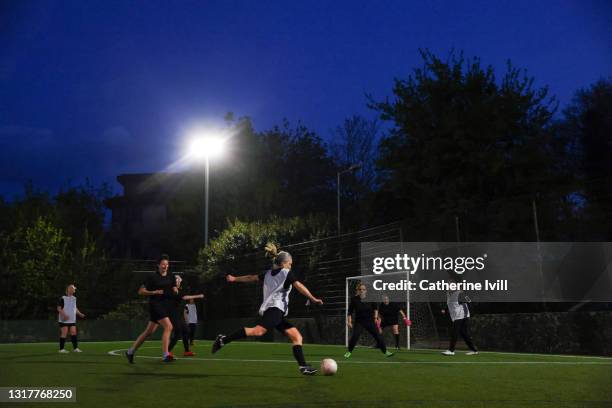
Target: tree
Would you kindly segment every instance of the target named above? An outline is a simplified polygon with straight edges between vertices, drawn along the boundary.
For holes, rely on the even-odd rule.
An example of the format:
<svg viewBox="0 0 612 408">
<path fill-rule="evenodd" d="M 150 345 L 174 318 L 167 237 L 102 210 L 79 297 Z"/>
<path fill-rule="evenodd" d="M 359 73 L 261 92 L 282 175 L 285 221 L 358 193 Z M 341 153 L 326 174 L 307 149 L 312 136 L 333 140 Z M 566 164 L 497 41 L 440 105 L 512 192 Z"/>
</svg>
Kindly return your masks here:
<svg viewBox="0 0 612 408">
<path fill-rule="evenodd" d="M 233 126 L 233 143 L 234 149 L 231 166 L 223 166 L 213 174 L 215 181 L 210 183 L 215 199 L 211 204 L 212 212 L 224 215 L 223 225 L 215 224 L 220 231 L 227 225 L 227 221 L 236 217 L 247 220 L 264 220 L 274 216 L 286 217 L 309 214 L 332 213 L 334 208 L 335 190 L 335 164 L 321 138 L 301 124 L 292 127 L 286 120 L 282 125 L 263 132 L 255 132 L 248 117 L 238 120 Z"/>
<path fill-rule="evenodd" d="M 562 176 L 558 174 L 550 129 L 556 105 L 554 98 L 549 98 L 546 88 L 533 89 L 534 80 L 508 62 L 507 73 L 497 82 L 492 66 L 483 67 L 477 57 L 467 61 L 462 55 L 451 54 L 447 62 L 426 51 L 421 51 L 424 66 L 416 69 L 406 80 L 396 79 L 393 89 L 394 99 L 381 102 L 370 100 L 370 107 L 378 111 L 382 119 L 392 122 L 392 129 L 383 137 L 378 165 L 380 189 L 378 198 L 383 220 L 406 218 L 413 224 L 411 231 L 416 239 L 455 239 L 455 216 L 471 219 L 470 239 L 527 239 L 532 237 L 531 201 L 535 197 L 547 193 L 550 185 L 561 182 Z"/>
<path fill-rule="evenodd" d="M 608 79 L 601 79 L 588 89 L 577 91 L 571 103 L 564 111 L 564 120 L 561 126 L 577 153 L 577 168 L 582 188 L 580 192 L 586 201 L 585 211 L 590 228 L 596 232 L 590 238 L 595 239 L 608 240 L 612 239 L 612 222 L 610 222 L 610 210 L 612 203 L 612 81 Z"/>
<path fill-rule="evenodd" d="M 1 255 L 3 270 L 2 276 L 4 281 L 2 287 L 1 307 L 3 319 L 38 318 L 46 318 L 50 316 L 59 294 L 63 293 L 66 284 L 74 280 L 70 265 L 71 258 L 69 250 L 70 240 L 60 229 L 56 227 L 47 219 L 40 217 L 32 225 L 18 228 L 11 234 L 3 236 L 3 249 Z"/>
<path fill-rule="evenodd" d="M 303 216 L 287 218 L 272 217 L 266 221 L 246 222 L 234 219 L 228 227 L 210 242 L 209 246 L 200 250 L 198 254 L 198 262 L 196 268 L 202 281 L 206 283 L 206 299 L 207 311 L 212 315 L 221 314 L 225 316 L 238 315 L 254 308 L 259 299 L 260 289 L 246 285 L 239 287 L 228 287 L 224 279 L 226 274 L 256 274 L 270 267 L 270 260 L 264 258 L 264 246 L 269 242 L 276 243 L 282 249 L 288 249 L 295 261 L 292 270 L 300 280 L 314 267 L 321 252 L 321 247 L 325 247 L 326 243 L 322 242 L 306 251 L 288 245 L 308 241 L 315 240 L 329 235 L 329 221 L 323 216 Z M 253 291 L 258 294 L 253 297 Z"/>
<path fill-rule="evenodd" d="M 103 202 L 105 187 L 96 190 L 90 186 L 68 188 L 53 197 L 47 193 L 38 191 L 29 183 L 22 198 L 1 205 L 0 254 L 0 295 L 1 299 L 0 316 L 6 318 L 47 318 L 55 315 L 56 298 L 64 292 L 65 286 L 71 282 L 76 282 L 82 297 L 81 307 L 85 308 L 97 299 L 105 299 L 95 294 L 105 293 L 115 283 L 104 280 L 107 263 L 103 246 L 105 236 Z"/>
<path fill-rule="evenodd" d="M 315 134 L 302 125 L 298 125 L 293 130 L 286 126 L 283 130 L 288 137 L 289 143 L 284 153 L 281 172 L 275 175 L 283 180 L 283 194 L 276 202 L 279 215 L 284 216 L 290 216 L 312 214 L 333 213 L 335 198 L 335 185 L 336 167 L 323 141 Z"/>
<path fill-rule="evenodd" d="M 89 241 L 102 241 L 105 232 L 104 229 L 105 209 L 104 202 L 110 195 L 110 188 L 105 184 L 98 188 L 94 187 L 87 181 L 84 185 L 71 187 L 58 192 L 53 199 L 57 224 L 67 235 L 71 237 L 71 242 L 73 246 L 72 251 L 79 251 L 91 244 Z"/>
<path fill-rule="evenodd" d="M 358 115 L 345 119 L 342 125 L 336 128 L 334 134 L 334 141 L 331 146 L 331 150 L 339 170 L 346 169 L 355 164 L 361 164 L 360 168 L 349 176 L 347 175 L 342 179 L 341 190 L 343 219 L 345 219 L 345 230 L 354 227 L 362 227 L 369 221 L 370 207 L 370 197 L 376 186 L 376 172 L 375 163 L 377 156 L 377 150 L 381 128 L 381 123 L 376 119 L 370 120 Z"/>
</svg>

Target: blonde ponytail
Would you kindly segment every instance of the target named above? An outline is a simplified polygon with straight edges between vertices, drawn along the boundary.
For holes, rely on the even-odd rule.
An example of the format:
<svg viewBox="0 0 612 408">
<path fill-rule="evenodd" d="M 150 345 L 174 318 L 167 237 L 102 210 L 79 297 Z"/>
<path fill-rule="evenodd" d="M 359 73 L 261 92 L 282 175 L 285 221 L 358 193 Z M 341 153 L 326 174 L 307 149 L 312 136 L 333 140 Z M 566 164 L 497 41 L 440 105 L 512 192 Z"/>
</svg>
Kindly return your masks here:
<svg viewBox="0 0 612 408">
<path fill-rule="evenodd" d="M 278 254 L 278 250 L 276 244 L 270 242 L 266 244 L 265 249 L 265 254 L 266 258 L 268 258 L 272 260 L 274 260 Z"/>
<path fill-rule="evenodd" d="M 279 251 L 277 247 L 274 243 L 267 243 L 265 247 L 265 256 L 273 261 L 274 265 L 282 265 L 283 263 L 291 258 L 291 256 L 288 252 L 284 251 Z"/>
</svg>

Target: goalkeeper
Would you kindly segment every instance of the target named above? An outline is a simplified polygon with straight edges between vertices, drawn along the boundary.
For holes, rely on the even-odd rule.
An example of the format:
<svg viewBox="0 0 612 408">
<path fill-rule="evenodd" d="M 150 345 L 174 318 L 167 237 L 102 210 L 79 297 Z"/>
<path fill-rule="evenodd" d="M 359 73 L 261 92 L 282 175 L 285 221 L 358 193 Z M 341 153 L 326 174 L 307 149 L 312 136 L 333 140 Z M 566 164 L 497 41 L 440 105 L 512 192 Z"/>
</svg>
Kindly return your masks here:
<svg viewBox="0 0 612 408">
<path fill-rule="evenodd" d="M 350 358 L 355 347 L 364 329 L 373 337 L 376 342 L 377 348 L 379 348 L 384 355 L 388 357 L 393 356 L 392 352 L 387 351 L 384 340 L 377 330 L 375 323 L 378 317 L 378 311 L 375 303 L 369 303 L 364 301 L 367 295 L 367 291 L 366 287 L 363 283 L 359 283 L 356 288 L 356 295 L 351 299 L 347 314 L 347 326 L 354 331 L 349 341 L 348 350 L 344 355 L 345 358 Z M 353 312 L 355 315 L 355 324 L 352 318 Z"/>
<path fill-rule="evenodd" d="M 378 314 L 379 318 L 376 322 L 379 332 L 382 336 L 385 327 L 391 326 L 395 341 L 395 346 L 396 350 L 400 350 L 400 340 L 398 320 L 398 314 L 400 314 L 405 325 L 406 326 L 410 326 L 411 322 L 399 304 L 395 303 L 390 303 L 388 296 L 383 296 L 383 301 L 378 308 Z"/>
</svg>

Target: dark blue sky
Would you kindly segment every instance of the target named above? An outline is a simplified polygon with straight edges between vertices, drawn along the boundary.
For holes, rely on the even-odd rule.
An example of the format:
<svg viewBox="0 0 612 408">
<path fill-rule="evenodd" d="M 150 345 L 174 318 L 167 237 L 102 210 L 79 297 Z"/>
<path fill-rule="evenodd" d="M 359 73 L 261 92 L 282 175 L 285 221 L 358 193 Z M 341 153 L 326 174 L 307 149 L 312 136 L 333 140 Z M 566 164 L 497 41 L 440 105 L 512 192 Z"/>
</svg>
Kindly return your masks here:
<svg viewBox="0 0 612 408">
<path fill-rule="evenodd" d="M 286 118 L 293 122 L 299 120 L 328 140 L 332 129 L 352 114 L 375 115 L 366 108 L 365 92 L 380 100 L 390 94 L 394 77 L 405 78 L 420 62 L 417 48 L 428 48 L 438 55 L 447 55 L 451 49 L 464 50 L 467 56 L 480 56 L 484 64 L 491 64 L 502 74 L 507 58 L 536 78 L 538 85 L 547 85 L 563 106 L 569 102 L 574 91 L 612 73 L 612 1 L 399 1 L 371 2 L 309 1 L 292 2 L 274 1 L 53 1 L 1 0 L 0 5 L 0 147 L 4 155 L 0 165 L 0 194 L 8 198 L 21 191 L 23 183 L 30 178 L 39 188 L 54 190 L 70 181 L 76 185 L 88 177 L 97 184 L 108 180 L 119 193 L 115 178 L 119 173 L 161 171 L 179 158 L 185 128 L 196 122 L 221 123 L 225 112 L 252 117 L 256 130 L 264 130 Z"/>
</svg>

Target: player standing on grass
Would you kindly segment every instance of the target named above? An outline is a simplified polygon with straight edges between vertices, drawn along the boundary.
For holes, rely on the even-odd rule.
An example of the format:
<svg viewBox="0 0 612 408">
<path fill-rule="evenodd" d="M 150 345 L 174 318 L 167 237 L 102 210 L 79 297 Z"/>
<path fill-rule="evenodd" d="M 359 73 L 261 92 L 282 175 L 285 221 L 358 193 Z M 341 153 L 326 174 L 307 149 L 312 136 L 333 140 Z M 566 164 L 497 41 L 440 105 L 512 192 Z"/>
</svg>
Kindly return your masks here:
<svg viewBox="0 0 612 408">
<path fill-rule="evenodd" d="M 311 303 L 322 305 L 323 301 L 313 296 L 307 288 L 299 281 L 291 271 L 292 263 L 292 258 L 290 254 L 284 251 L 278 252 L 275 244 L 268 244 L 265 249 L 267 257 L 273 260 L 272 268 L 258 275 L 249 275 L 237 277 L 230 275 L 226 276 L 227 282 L 263 282 L 263 302 L 259 310 L 261 317 L 259 324 L 251 328 L 241 328 L 228 336 L 218 334 L 212 348 L 212 353 L 216 353 L 220 349 L 232 341 L 248 337 L 261 337 L 270 330 L 275 329 L 284 334 L 290 339 L 293 345 L 293 354 L 298 364 L 300 373 L 307 375 L 313 375 L 318 371 L 306 363 L 303 352 L 301 332 L 284 318 L 288 315 L 289 294 L 292 288 L 296 288 L 299 292 L 308 298 Z"/>
<path fill-rule="evenodd" d="M 465 354 L 470 355 L 475 355 L 479 353 L 471 337 L 469 322 L 470 312 L 468 306 L 470 299 L 461 291 L 447 291 L 447 304 L 450 317 L 452 321 L 451 337 L 448 350 L 441 353 L 444 355 L 451 356 L 455 354 L 455 346 L 460 333 L 470 351 Z"/>
<path fill-rule="evenodd" d="M 139 295 L 149 297 L 149 304 L 150 320 L 146 328 L 139 336 L 125 354 L 130 363 L 134 363 L 134 355 L 136 351 L 144 342 L 148 337 L 156 331 L 159 326 L 163 327 L 162 342 L 162 357 L 164 362 L 169 362 L 173 361 L 173 357 L 169 353 L 168 348 L 173 327 L 170 318 L 170 302 L 173 296 L 179 292 L 176 286 L 175 278 L 168 272 L 169 268 L 169 256 L 164 254 L 159 259 L 157 272 L 150 274 L 138 291 Z"/>
<path fill-rule="evenodd" d="M 378 306 L 378 313 L 379 319 L 377 322 L 379 332 L 382 336 L 385 327 L 391 326 L 395 341 L 396 350 L 400 350 L 400 341 L 398 319 L 398 313 L 401 315 L 405 326 L 410 326 L 411 322 L 407 317 L 402 308 L 396 303 L 389 303 L 389 296 L 383 296 L 383 302 Z"/>
<path fill-rule="evenodd" d="M 172 297 L 170 307 L 170 317 L 173 328 L 173 334 L 169 346 L 170 355 L 172 350 L 180 338 L 182 338 L 184 350 L 184 356 L 194 356 L 195 354 L 190 349 L 188 329 L 184 320 L 181 315 L 182 309 L 181 304 L 183 300 L 191 300 L 204 298 L 204 294 L 190 295 L 183 295 L 181 285 L 182 279 L 179 275 L 175 275 L 176 288 L 178 289 L 178 293 Z"/>
<path fill-rule="evenodd" d="M 378 312 L 375 304 L 369 304 L 362 301 L 366 298 L 367 290 L 365 284 L 361 283 L 357 285 L 356 294 L 351 300 L 347 314 L 347 326 L 354 330 L 349 342 L 348 350 L 344 355 L 345 358 L 350 358 L 355 347 L 364 329 L 370 333 L 375 340 L 378 348 L 388 357 L 393 356 L 392 352 L 387 351 L 386 346 L 382 337 L 378 332 L 375 323 L 378 317 Z M 352 317 L 353 311 L 355 314 L 355 323 L 353 326 Z"/>
<path fill-rule="evenodd" d="M 194 345 L 195 334 L 197 329 L 198 317 L 197 312 L 197 308 L 195 304 L 194 299 L 189 299 L 187 304 L 185 305 L 184 312 L 184 320 L 188 323 L 189 329 L 189 336 L 190 346 Z"/>
<path fill-rule="evenodd" d="M 75 284 L 71 284 L 66 287 L 66 295 L 61 297 L 58 302 L 57 306 L 59 327 L 60 327 L 59 353 L 69 353 L 64 347 L 68 331 L 70 331 L 72 346 L 73 344 L 73 351 L 78 353 L 82 352 L 78 347 L 76 322 L 77 316 L 81 318 L 85 318 L 85 315 L 80 312 L 77 307 L 77 299 L 74 295 L 76 288 Z"/>
</svg>

